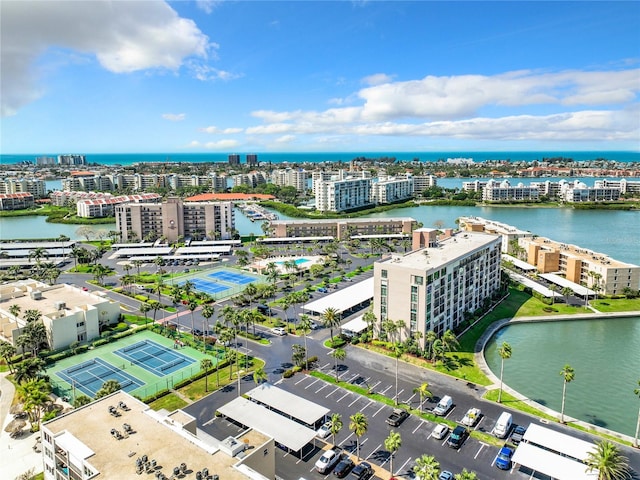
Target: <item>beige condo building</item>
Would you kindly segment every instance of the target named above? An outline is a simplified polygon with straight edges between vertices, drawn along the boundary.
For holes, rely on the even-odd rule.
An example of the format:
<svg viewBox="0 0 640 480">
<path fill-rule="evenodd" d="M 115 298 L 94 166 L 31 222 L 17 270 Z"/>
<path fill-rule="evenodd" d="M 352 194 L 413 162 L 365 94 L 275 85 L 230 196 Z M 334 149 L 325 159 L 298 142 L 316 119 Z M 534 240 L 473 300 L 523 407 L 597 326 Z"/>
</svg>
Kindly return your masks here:
<svg viewBox="0 0 640 480">
<path fill-rule="evenodd" d="M 310 237 L 331 236 L 337 239 L 348 239 L 353 236 L 362 235 L 391 234 L 403 234 L 410 235 L 417 225 L 417 221 L 410 217 L 401 217 L 397 218 L 365 218 L 338 220 L 330 219 L 304 220 L 274 220 L 269 223 L 272 230 L 272 237 L 282 238 L 287 237 Z"/>
</svg>

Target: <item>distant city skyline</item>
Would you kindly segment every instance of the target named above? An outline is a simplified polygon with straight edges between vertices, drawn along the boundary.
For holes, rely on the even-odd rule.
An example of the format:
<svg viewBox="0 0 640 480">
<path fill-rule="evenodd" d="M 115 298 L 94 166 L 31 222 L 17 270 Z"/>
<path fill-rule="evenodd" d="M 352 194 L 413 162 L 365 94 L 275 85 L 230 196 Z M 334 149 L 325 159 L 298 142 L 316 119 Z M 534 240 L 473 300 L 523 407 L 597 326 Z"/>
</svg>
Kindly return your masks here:
<svg viewBox="0 0 640 480">
<path fill-rule="evenodd" d="M 193 2 L 133 1 L 63 1 L 3 0 L 0 4 L 1 34 L 0 107 L 0 154 L 57 153 L 179 152 L 189 153 L 473 151 L 554 151 L 613 150 L 640 151 L 640 2 L 580 2 L 294 1 L 270 2 L 197 0 Z"/>
</svg>

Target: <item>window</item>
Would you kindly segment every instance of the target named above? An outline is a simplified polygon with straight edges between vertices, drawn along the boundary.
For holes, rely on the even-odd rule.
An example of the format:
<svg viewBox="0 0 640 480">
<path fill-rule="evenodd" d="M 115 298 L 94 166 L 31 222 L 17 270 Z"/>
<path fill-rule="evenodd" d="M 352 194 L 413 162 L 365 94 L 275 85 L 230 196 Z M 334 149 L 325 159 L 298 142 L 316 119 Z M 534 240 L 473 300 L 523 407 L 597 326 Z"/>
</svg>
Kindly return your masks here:
<svg viewBox="0 0 640 480">
<path fill-rule="evenodd" d="M 79 322 L 76 324 L 77 328 L 79 328 L 85 325 L 85 323 L 86 322 L 83 321 Z"/>
<path fill-rule="evenodd" d="M 412 276 L 412 283 L 416 285 L 423 285 L 423 280 L 425 279 L 421 276 Z"/>
<path fill-rule="evenodd" d="M 387 278 L 388 273 L 386 269 L 382 269 L 381 272 L 381 277 L 383 278 Z"/>
</svg>

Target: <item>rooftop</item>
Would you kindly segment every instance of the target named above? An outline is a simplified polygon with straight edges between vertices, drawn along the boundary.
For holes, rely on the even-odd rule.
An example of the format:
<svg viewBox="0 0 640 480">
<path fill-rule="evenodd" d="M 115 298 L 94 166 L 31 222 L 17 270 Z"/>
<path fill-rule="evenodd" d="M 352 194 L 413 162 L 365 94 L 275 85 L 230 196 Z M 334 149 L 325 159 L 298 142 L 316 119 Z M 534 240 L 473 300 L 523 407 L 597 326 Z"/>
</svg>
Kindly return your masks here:
<svg viewBox="0 0 640 480">
<path fill-rule="evenodd" d="M 67 435 L 76 439 L 69 443 L 63 436 L 62 441 L 63 445 L 80 446 L 73 451 L 87 456 L 87 462 L 100 472 L 100 478 L 111 479 L 136 478 L 136 459 L 146 454 L 149 460 L 154 460 L 162 467 L 160 471 L 171 477 L 173 468 L 184 462 L 193 473 L 187 474 L 184 478 L 195 478 L 195 472 L 206 467 L 212 473 L 216 473 L 222 478 L 233 480 L 246 480 L 246 476 L 232 467 L 239 460 L 217 450 L 217 445 L 212 445 L 183 429 L 183 425 L 194 419 L 181 411 L 177 415 L 167 415 L 151 410 L 148 406 L 121 391 L 94 402 L 48 422 L 43 426 L 52 432 L 58 444 L 59 435 Z M 268 441 L 267 437 L 255 431 L 239 437 L 239 441 L 257 447 Z M 121 433 L 125 434 L 123 423 L 131 426 L 132 432 L 117 440 L 111 432 L 113 428 Z M 109 406 L 117 407 L 123 401 L 129 410 L 117 409 L 119 416 L 115 418 L 109 411 Z"/>
<path fill-rule="evenodd" d="M 316 223 L 320 224 L 325 223 L 369 223 L 373 224 L 378 223 L 405 222 L 409 221 L 413 222 L 417 221 L 411 217 L 402 217 L 388 218 L 384 218 L 357 218 L 335 219 L 308 219 L 286 220 L 277 220 L 270 222 L 273 224 L 284 224 L 309 223 L 311 224 Z"/>
<path fill-rule="evenodd" d="M 26 280 L 4 285 L 0 288 L 0 308 L 8 310 L 9 306 L 14 305 L 20 306 L 22 312 L 31 309 L 37 309 L 45 315 L 57 311 L 56 302 L 64 302 L 67 308 L 71 308 L 84 305 L 90 305 L 103 304 L 109 300 L 103 297 L 66 284 L 59 284 L 51 286 L 32 280 Z M 39 300 L 31 298 L 30 291 L 40 291 L 42 295 Z"/>
<path fill-rule="evenodd" d="M 186 202 L 218 201 L 230 201 L 237 200 L 235 201 L 258 200 L 271 200 L 276 198 L 272 195 L 265 194 L 229 193 L 205 193 L 197 195 L 191 197 L 185 198 Z"/>
<path fill-rule="evenodd" d="M 594 264 L 599 264 L 609 268 L 612 267 L 618 267 L 623 268 L 636 267 L 638 265 L 630 264 L 613 259 L 605 254 L 594 252 L 588 249 L 579 247 L 575 245 L 562 243 L 543 237 L 538 237 L 531 239 L 531 243 L 539 245 L 545 249 L 550 250 L 559 250 L 561 254 L 577 258 L 585 262 Z"/>
</svg>

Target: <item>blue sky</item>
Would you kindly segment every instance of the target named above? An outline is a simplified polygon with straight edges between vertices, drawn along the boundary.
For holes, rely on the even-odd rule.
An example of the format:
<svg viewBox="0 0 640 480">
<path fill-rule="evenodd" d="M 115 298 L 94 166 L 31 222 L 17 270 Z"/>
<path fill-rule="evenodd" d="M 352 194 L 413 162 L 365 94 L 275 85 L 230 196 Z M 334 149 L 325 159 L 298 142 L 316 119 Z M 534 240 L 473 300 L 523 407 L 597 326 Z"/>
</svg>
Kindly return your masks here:
<svg viewBox="0 0 640 480">
<path fill-rule="evenodd" d="M 247 1 L 43 1 L 1 1 L 0 144 L 1 153 L 242 152 L 552 150 L 640 150 L 640 2 L 555 2 Z"/>
</svg>

